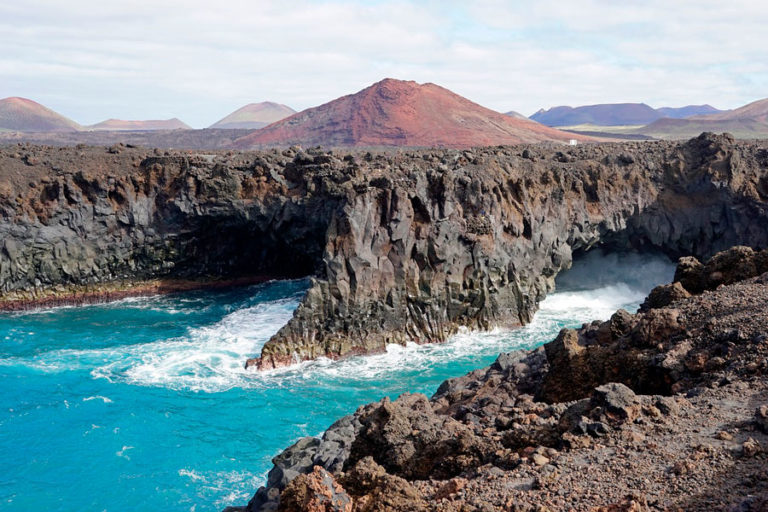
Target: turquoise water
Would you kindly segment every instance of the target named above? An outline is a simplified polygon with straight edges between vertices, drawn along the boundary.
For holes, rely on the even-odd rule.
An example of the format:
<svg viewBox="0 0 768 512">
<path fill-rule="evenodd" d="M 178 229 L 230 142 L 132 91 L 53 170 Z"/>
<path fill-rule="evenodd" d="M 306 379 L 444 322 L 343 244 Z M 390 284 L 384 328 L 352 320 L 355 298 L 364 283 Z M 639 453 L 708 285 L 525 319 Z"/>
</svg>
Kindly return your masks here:
<svg viewBox="0 0 768 512">
<path fill-rule="evenodd" d="M 188 511 L 220 510 L 229 504 L 245 504 L 265 478 L 272 457 L 299 437 L 319 434 L 340 416 L 353 412 L 359 405 L 410 390 L 431 394 L 443 380 L 493 362 L 500 351 L 533 347 L 552 339 L 561 328 L 608 316 L 618 307 L 635 308 L 653 285 L 671 280 L 673 268 L 667 260 L 637 256 L 609 257 L 589 256 L 558 282 L 559 291 L 546 299 L 531 325 L 518 330 L 459 334 L 443 345 L 392 347 L 385 354 L 336 362 L 318 361 L 274 372 L 258 373 L 242 369 L 245 358 L 258 354 L 260 346 L 290 318 L 308 284 L 305 280 L 276 282 L 234 290 L 187 293 L 170 296 L 129 299 L 108 304 L 0 315 L 0 510 L 129 511 L 183 510 Z"/>
</svg>

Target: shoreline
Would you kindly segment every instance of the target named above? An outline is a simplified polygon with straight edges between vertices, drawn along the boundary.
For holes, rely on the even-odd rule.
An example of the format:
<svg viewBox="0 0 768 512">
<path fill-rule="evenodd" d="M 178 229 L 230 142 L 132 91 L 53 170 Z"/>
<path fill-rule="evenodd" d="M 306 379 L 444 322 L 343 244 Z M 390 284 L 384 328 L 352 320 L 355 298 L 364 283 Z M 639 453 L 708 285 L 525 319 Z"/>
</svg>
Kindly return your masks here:
<svg viewBox="0 0 768 512">
<path fill-rule="evenodd" d="M 431 398 L 414 392 L 360 406 L 354 413 L 337 419 L 321 436 L 301 438 L 272 459 L 274 466 L 246 506 L 228 506 L 223 512 L 320 509 L 332 495 L 349 510 L 363 510 L 371 503 L 382 502 L 385 510 L 537 510 L 632 511 L 647 510 L 767 510 L 766 447 L 768 443 L 768 338 L 765 333 L 768 286 L 768 251 L 736 245 L 702 262 L 693 257 L 680 258 L 672 282 L 654 287 L 635 314 L 619 308 L 608 320 L 587 322 L 578 328 L 563 328 L 555 339 L 536 348 L 502 352 L 492 364 L 444 381 Z"/>
<path fill-rule="evenodd" d="M 90 286 L 76 286 L 13 294 L 0 298 L 0 313 L 28 311 L 33 309 L 90 305 L 111 302 L 127 298 L 171 294 L 192 291 L 245 286 L 258 284 L 277 279 L 288 279 L 292 277 L 257 275 L 227 279 L 155 279 L 130 282 L 113 282 Z"/>
</svg>

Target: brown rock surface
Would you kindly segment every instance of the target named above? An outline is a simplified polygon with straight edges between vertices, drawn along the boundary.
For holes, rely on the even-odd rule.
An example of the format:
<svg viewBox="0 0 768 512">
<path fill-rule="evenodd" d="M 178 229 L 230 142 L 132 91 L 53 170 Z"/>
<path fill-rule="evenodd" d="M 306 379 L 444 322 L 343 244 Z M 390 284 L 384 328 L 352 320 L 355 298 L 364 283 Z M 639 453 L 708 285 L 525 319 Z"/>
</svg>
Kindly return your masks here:
<svg viewBox="0 0 768 512">
<path fill-rule="evenodd" d="M 282 492 L 278 512 L 352 512 L 352 500 L 344 490 L 326 470 L 319 466 L 315 466 L 311 473 L 300 475 L 290 482 Z"/>
</svg>

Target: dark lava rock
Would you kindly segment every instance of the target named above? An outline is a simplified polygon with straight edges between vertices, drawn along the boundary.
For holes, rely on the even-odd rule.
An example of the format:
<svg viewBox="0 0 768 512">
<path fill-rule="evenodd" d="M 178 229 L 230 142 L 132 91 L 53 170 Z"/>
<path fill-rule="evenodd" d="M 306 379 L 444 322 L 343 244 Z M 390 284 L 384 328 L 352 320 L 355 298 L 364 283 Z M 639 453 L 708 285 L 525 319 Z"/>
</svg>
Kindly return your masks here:
<svg viewBox="0 0 768 512">
<path fill-rule="evenodd" d="M 615 425 L 633 421 L 637 417 L 639 410 L 637 399 L 635 394 L 630 388 L 623 384 L 619 383 L 610 383 L 595 388 L 589 403 L 592 416 L 605 417 L 610 424 Z"/>
<path fill-rule="evenodd" d="M 768 434 L 768 405 L 764 405 L 757 408 L 755 412 L 755 423 L 760 430 L 764 433 Z"/>
<path fill-rule="evenodd" d="M 688 297 L 691 295 L 680 282 L 675 282 L 671 284 L 660 285 L 654 288 L 640 307 L 640 311 L 656 308 L 662 308 L 668 306 L 674 302 Z"/>
<path fill-rule="evenodd" d="M 291 319 L 248 364 L 265 369 L 323 356 L 334 358 L 381 351 L 390 343 L 445 341 L 462 326 L 477 329 L 518 326 L 530 321 L 541 300 L 553 289 L 555 276 L 570 266 L 573 252 L 601 244 L 611 247 L 648 246 L 704 259 L 734 244 L 768 247 L 768 210 L 760 205 L 768 170 L 757 161 L 762 143 L 737 142 L 725 135 L 706 134 L 686 142 L 632 143 L 582 146 L 565 151 L 562 147 L 478 148 L 471 151 L 433 150 L 348 155 L 315 148 L 247 153 L 156 151 L 125 147 L 113 155 L 100 148 L 23 147 L 33 166 L 13 157 L 21 149 L 0 152 L 0 298 L 0 309 L 107 299 L 114 290 L 127 293 L 137 281 L 241 278 L 314 276 L 311 287 Z M 681 284 L 692 293 L 763 269 L 768 258 L 756 252 L 751 263 L 735 253 L 711 264 L 695 277 L 681 275 Z M 610 343 L 614 332 L 600 335 L 600 343 Z M 518 156 L 526 149 L 536 161 Z"/>
<path fill-rule="evenodd" d="M 350 467 L 363 458 L 370 456 L 389 472 L 411 479 L 430 477 L 440 479 L 450 478 L 469 468 L 479 466 L 490 448 L 476 437 L 472 429 L 450 417 L 436 414 L 425 396 L 418 394 L 404 394 L 393 402 L 386 399 L 363 408 L 357 415 L 362 427 L 353 445 L 346 467 Z"/>
</svg>

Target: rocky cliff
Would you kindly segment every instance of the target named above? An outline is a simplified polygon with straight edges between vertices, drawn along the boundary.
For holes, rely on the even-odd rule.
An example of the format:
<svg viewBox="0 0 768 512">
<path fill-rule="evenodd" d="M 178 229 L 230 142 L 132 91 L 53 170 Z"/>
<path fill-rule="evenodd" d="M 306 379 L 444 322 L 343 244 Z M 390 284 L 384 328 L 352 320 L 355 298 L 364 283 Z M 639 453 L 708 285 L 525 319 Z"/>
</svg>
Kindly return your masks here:
<svg viewBox="0 0 768 512">
<path fill-rule="evenodd" d="M 0 184 L 0 308 L 9 309 L 110 298 L 145 291 L 170 290 L 220 282 L 308 275 L 319 270 L 326 227 L 340 205 L 334 194 L 312 195 L 291 189 L 281 174 L 294 166 L 292 158 L 276 153 L 256 155 L 165 153 L 118 145 L 107 148 L 52 148 L 17 145 L 0 153 L 0 166 L 4 179 Z"/>
<path fill-rule="evenodd" d="M 748 247 L 734 247 L 703 263 L 689 256 L 680 260 L 673 284 L 656 287 L 636 315 L 620 309 L 608 321 L 585 324 L 580 330 L 564 329 L 555 340 L 535 350 L 501 354 L 493 365 L 443 383 L 431 400 L 416 393 L 368 404 L 332 425 L 321 438 L 303 438 L 275 458 L 266 487 L 261 488 L 245 508 L 230 507 L 230 512 L 303 511 L 538 511 L 569 510 L 603 512 L 720 510 L 763 511 L 768 507 L 768 335 L 768 250 L 757 252 Z"/>
<path fill-rule="evenodd" d="M 333 218 L 326 237 L 323 270 L 292 319 L 264 346 L 261 358 L 248 362 L 267 369 L 318 356 L 336 357 L 384 350 L 387 343 L 442 342 L 461 326 L 479 329 L 519 325 L 529 321 L 540 300 L 552 289 L 556 273 L 570 266 L 573 253 L 602 243 L 614 247 L 658 247 L 673 255 L 709 256 L 718 250 L 744 241 L 759 247 L 768 246 L 768 233 L 763 227 L 767 217 L 768 179 L 765 148 L 735 144 L 729 137 L 706 135 L 681 145 L 657 143 L 579 147 L 566 151 L 539 148 L 497 148 L 466 152 L 415 153 L 388 159 L 380 155 L 354 162 L 363 169 L 364 181 L 354 181 L 339 215 Z"/>
<path fill-rule="evenodd" d="M 483 329 L 527 323 L 559 271 L 569 267 L 573 253 L 601 244 L 611 247 L 657 247 L 673 255 L 692 254 L 703 258 L 737 243 L 768 247 L 767 215 L 768 185 L 768 149 L 756 143 L 735 142 L 730 137 L 705 134 L 686 143 L 637 143 L 578 146 L 525 146 L 459 150 L 342 153 L 299 149 L 253 153 L 154 152 L 118 145 L 107 148 L 12 146 L 1 151 L 0 216 L 0 304 L 7 308 L 111 296 L 140 282 L 160 279 L 165 284 L 181 280 L 314 275 L 313 283 L 291 321 L 264 346 L 261 357 L 248 362 L 262 370 L 322 356 L 335 358 L 384 350 L 388 343 L 443 341 L 461 326 Z"/>
</svg>

